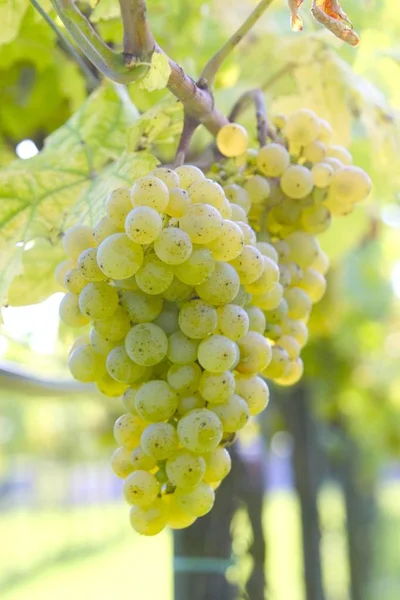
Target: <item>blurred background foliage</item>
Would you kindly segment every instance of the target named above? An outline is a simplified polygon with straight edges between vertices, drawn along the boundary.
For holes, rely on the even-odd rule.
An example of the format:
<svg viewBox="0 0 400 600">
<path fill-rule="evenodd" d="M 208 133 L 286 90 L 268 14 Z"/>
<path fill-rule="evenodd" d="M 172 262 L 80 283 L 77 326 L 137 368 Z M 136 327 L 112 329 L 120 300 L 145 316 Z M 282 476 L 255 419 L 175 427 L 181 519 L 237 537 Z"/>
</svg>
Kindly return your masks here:
<svg viewBox="0 0 400 600">
<path fill-rule="evenodd" d="M 343 4 L 362 40 L 357 50 L 344 45 L 314 22 L 304 1 L 305 32 L 291 33 L 286 2 L 276 0 L 262 20 L 220 70 L 216 83 L 216 103 L 227 113 L 239 94 L 253 87 L 263 88 L 269 114 L 286 113 L 298 107 L 310 107 L 332 124 L 336 141 L 350 148 L 356 162 L 370 173 L 375 187 L 369 202 L 344 220 L 338 219 L 320 241 L 332 260 L 327 295 L 312 313 L 310 342 L 304 353 L 306 387 L 328 463 L 336 465 L 346 460 L 349 437 L 359 456 L 358 474 L 374 492 L 379 509 L 374 549 L 375 563 L 370 599 L 397 600 L 400 593 L 400 564 L 394 541 L 400 530 L 398 459 L 400 452 L 400 119 L 400 14 L 395 0 L 349 0 Z M 93 221 L 107 192 L 120 183 L 131 181 L 154 166 L 155 156 L 164 162 L 172 160 L 182 122 L 181 109 L 165 90 L 149 93 L 132 84 L 127 89 L 94 80 L 99 74 L 81 68 L 37 10 L 25 0 L 0 1 L 0 291 L 11 306 L 3 309 L 0 354 L 4 368 L 17 365 L 46 380 L 67 381 L 66 355 L 72 334 L 59 324 L 57 313 L 60 294 L 51 272 L 61 258 L 60 234 L 68 222 L 82 218 Z M 120 490 L 105 466 L 112 446 L 111 425 L 121 409 L 118 401 L 98 397 L 90 390 L 26 394 L 21 387 L 10 386 L 0 371 L 0 493 L 0 534 L 15 544 L 0 560 L 4 569 L 2 598 L 16 600 L 62 596 L 109 598 L 102 572 L 112 567 L 116 582 L 124 579 L 132 559 L 143 567 L 136 598 L 171 598 L 170 539 L 166 534 L 157 542 L 132 539 L 117 503 Z M 273 600 L 302 600 L 298 508 L 290 479 L 276 483 L 274 467 L 286 469 L 292 443 L 283 418 L 279 409 L 280 391 L 259 426 L 265 438 L 268 473 L 274 484 L 266 501 L 266 536 L 269 547 L 268 574 Z M 156 40 L 195 79 L 208 59 L 245 18 L 255 1 L 151 0 L 148 12 Z M 349 599 L 349 570 L 345 556 L 345 531 L 343 501 L 330 479 L 320 498 L 325 572 L 331 600 Z M 108 44 L 121 48 L 122 31 L 117 0 L 77 2 Z M 48 0 L 39 2 L 61 33 L 67 35 Z M 163 566 L 159 584 L 148 581 L 156 555 Z M 194 136 L 194 151 L 199 151 L 210 138 L 201 130 Z M 242 120 L 254 136 L 255 124 L 251 110 Z M 242 446 L 253 443 L 258 432 L 252 429 Z M 138 155 L 131 152 L 139 140 L 147 148 Z M 17 557 L 22 545 L 26 548 L 22 559 Z M 69 588 L 62 585 L 68 575 Z"/>
</svg>

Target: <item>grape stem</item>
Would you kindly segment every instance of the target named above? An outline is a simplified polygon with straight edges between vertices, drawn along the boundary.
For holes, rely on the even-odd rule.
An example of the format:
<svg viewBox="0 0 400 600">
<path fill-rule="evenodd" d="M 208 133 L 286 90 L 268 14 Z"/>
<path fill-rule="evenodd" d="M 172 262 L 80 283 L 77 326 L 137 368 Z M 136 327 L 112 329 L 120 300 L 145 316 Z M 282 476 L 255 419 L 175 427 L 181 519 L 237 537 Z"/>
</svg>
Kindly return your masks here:
<svg viewBox="0 0 400 600">
<path fill-rule="evenodd" d="M 145 0 L 119 0 L 122 21 L 123 23 L 123 53 L 125 66 L 130 67 L 134 66 L 136 62 L 141 62 L 148 61 L 155 49 L 155 41 L 150 28 L 147 17 L 147 8 Z"/>
<path fill-rule="evenodd" d="M 249 107 L 253 104 L 256 112 L 257 132 L 257 138 L 260 146 L 265 146 L 268 136 L 274 141 L 278 140 L 277 135 L 274 129 L 268 125 L 267 115 L 263 93 L 261 89 L 255 89 L 246 92 L 241 96 L 239 98 L 233 107 L 228 117 L 231 122 L 236 121 L 237 117 Z"/>
<path fill-rule="evenodd" d="M 174 164 L 174 168 L 175 168 L 184 164 L 187 152 L 188 152 L 192 136 L 197 128 L 201 124 L 198 120 L 186 114 L 185 113 L 183 127 L 180 138 L 175 158 Z"/>
<path fill-rule="evenodd" d="M 201 78 L 207 81 L 209 87 L 211 88 L 214 82 L 217 73 L 222 64 L 235 48 L 249 32 L 260 18 L 273 1 L 274 0 L 261 0 L 246 20 L 232 36 L 227 41 L 222 47 L 207 63 L 202 71 Z"/>
</svg>

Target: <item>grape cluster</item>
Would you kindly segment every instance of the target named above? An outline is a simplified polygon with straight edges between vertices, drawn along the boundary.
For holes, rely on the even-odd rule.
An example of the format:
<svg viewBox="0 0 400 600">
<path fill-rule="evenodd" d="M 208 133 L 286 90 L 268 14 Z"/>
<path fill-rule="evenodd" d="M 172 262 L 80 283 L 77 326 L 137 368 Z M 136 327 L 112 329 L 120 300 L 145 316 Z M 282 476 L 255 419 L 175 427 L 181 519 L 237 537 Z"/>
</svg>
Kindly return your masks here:
<svg viewBox="0 0 400 600">
<path fill-rule="evenodd" d="M 279 269 L 275 259 L 266 255 L 266 248 L 275 253 L 269 244 L 259 244 L 243 210 L 229 202 L 221 186 L 193 166 L 186 165 L 173 170 L 160 168 L 136 181 L 131 189 L 117 189 L 108 196 L 105 205 L 106 215 L 93 227 L 75 225 L 64 234 L 63 243 L 68 258 L 57 268 L 56 277 L 68 289 L 60 305 L 60 317 L 65 324 L 78 328 L 92 323 L 89 335 L 79 336 L 70 350 L 69 367 L 73 377 L 82 382 L 94 382 L 105 395 L 122 396 L 126 411 L 115 423 L 114 436 L 119 446 L 112 457 L 112 468 L 124 481 L 124 496 L 131 506 L 131 523 L 135 530 L 144 535 L 154 535 L 166 527 L 185 527 L 210 510 L 214 501 L 214 490 L 230 471 L 230 456 L 226 448 L 250 417 L 261 412 L 270 400 L 268 386 L 259 374 L 269 365 L 272 355 L 270 343 L 264 335 L 265 319 L 262 310 L 251 304 L 251 291 L 268 293 L 278 285 Z"/>
<path fill-rule="evenodd" d="M 330 228 L 332 218 L 347 215 L 370 194 L 371 186 L 370 177 L 360 168 L 352 165 L 352 156 L 346 148 L 330 143 L 332 132 L 330 125 L 310 110 L 300 109 L 287 118 L 280 116 L 275 118 L 271 141 L 258 150 L 250 149 L 243 153 L 243 146 L 248 135 L 236 123 L 225 126 L 226 132 L 216 141 L 220 152 L 231 160 L 214 165 L 209 176 L 220 183 L 230 201 L 244 211 L 250 224 L 257 233 L 257 247 L 279 265 L 280 276 L 279 283 L 270 291 L 262 296 L 253 284 L 248 290 L 252 293 L 252 305 L 262 309 L 265 319 L 264 334 L 272 344 L 272 359 L 261 375 L 281 385 L 291 385 L 300 379 L 303 369 L 300 353 L 308 338 L 307 324 L 313 304 L 321 299 L 326 289 L 326 276 L 329 266 L 329 260 L 315 237 Z"/>
</svg>

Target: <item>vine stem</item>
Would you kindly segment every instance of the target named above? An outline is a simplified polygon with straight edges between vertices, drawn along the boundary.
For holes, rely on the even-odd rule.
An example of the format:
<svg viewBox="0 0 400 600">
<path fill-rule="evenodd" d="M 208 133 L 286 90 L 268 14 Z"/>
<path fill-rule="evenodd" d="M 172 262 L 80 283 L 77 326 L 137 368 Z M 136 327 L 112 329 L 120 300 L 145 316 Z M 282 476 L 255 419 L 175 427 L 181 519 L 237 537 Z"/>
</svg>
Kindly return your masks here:
<svg viewBox="0 0 400 600">
<path fill-rule="evenodd" d="M 270 5 L 272 4 L 273 0 L 261 0 L 246 20 L 232 36 L 227 41 L 217 53 L 208 61 L 201 74 L 200 79 L 206 80 L 210 88 L 213 84 L 217 73 L 222 64 L 234 49 L 249 32 Z"/>
<path fill-rule="evenodd" d="M 184 164 L 187 152 L 188 152 L 192 136 L 199 125 L 199 122 L 195 119 L 185 114 L 184 119 L 183 129 L 180 138 L 175 158 L 174 165 L 175 168 Z"/>
<path fill-rule="evenodd" d="M 138 61 L 142 62 L 152 56 L 155 46 L 155 41 L 150 28 L 147 17 L 147 8 L 145 0 L 119 0 L 124 33 L 123 38 L 124 60 L 126 66 L 132 66 Z"/>
</svg>

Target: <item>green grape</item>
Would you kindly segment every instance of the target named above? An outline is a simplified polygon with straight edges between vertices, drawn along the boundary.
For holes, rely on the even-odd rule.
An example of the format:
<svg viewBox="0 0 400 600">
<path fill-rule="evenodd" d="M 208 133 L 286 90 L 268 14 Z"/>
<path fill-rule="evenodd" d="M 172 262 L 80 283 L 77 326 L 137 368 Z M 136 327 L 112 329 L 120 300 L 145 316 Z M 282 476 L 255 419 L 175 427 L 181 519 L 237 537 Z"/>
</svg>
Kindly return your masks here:
<svg viewBox="0 0 400 600">
<path fill-rule="evenodd" d="M 173 281 L 174 273 L 171 267 L 163 262 L 154 254 L 149 254 L 144 257 L 144 260 L 142 265 L 136 274 L 136 280 L 139 287 L 144 293 L 151 295 L 158 295 L 166 291 Z"/>
<path fill-rule="evenodd" d="M 204 174 L 198 167 L 191 165 L 183 165 L 176 168 L 175 173 L 179 176 L 180 180 L 180 185 L 183 189 L 187 190 L 193 182 L 201 180 L 205 178 Z"/>
<path fill-rule="evenodd" d="M 299 357 L 301 349 L 301 347 L 297 340 L 292 336 L 286 334 L 282 336 L 276 341 L 277 345 L 284 349 L 288 355 L 290 360 L 293 360 Z"/>
<path fill-rule="evenodd" d="M 225 194 L 229 201 L 239 206 L 243 209 L 246 214 L 249 212 L 251 205 L 251 201 L 249 195 L 246 190 L 242 187 L 236 184 L 230 184 L 226 186 L 225 185 L 224 190 Z"/>
<path fill-rule="evenodd" d="M 333 134 L 333 132 L 332 128 L 329 123 L 325 120 L 320 118 L 319 122 L 319 126 L 318 139 L 325 143 L 329 142 Z"/>
<path fill-rule="evenodd" d="M 235 268 L 231 265 L 225 262 L 217 262 L 214 272 L 206 281 L 201 284 L 196 286 L 195 290 L 199 297 L 203 300 L 217 306 L 229 303 L 235 298 L 239 290 L 240 284 L 239 276 Z"/>
<path fill-rule="evenodd" d="M 297 263 L 293 262 L 287 262 L 285 265 L 290 275 L 291 285 L 298 285 L 303 278 L 304 275 L 302 270 Z"/>
<path fill-rule="evenodd" d="M 158 296 L 150 296 L 140 291 L 137 292 L 133 291 L 123 292 L 120 302 L 122 307 L 128 315 L 130 321 L 137 323 L 151 322 L 159 316 L 163 307 L 163 299 Z"/>
<path fill-rule="evenodd" d="M 183 449 L 178 451 L 175 455 L 167 460 L 166 467 L 166 472 L 169 480 L 173 485 L 177 487 L 177 492 L 189 490 L 195 487 L 202 479 L 205 473 L 206 465 L 204 458 L 198 455 L 193 455 L 188 451 Z"/>
<path fill-rule="evenodd" d="M 307 320 L 310 314 L 312 306 L 311 300 L 307 293 L 302 289 L 298 287 L 293 287 L 285 291 L 285 298 L 288 304 L 288 314 L 289 318 L 294 319 L 302 319 Z"/>
<path fill-rule="evenodd" d="M 296 225 L 298 221 L 301 214 L 301 208 L 300 204 L 298 200 L 294 200 L 290 198 L 286 198 L 285 201 L 278 205 L 273 207 L 270 211 L 267 218 L 267 226 L 270 221 L 277 224 L 281 230 L 283 226 L 291 226 Z"/>
<path fill-rule="evenodd" d="M 330 262 L 328 257 L 325 252 L 320 249 L 319 250 L 318 254 L 315 259 L 311 264 L 310 266 L 321 274 L 325 276 L 328 271 L 330 266 Z"/>
<path fill-rule="evenodd" d="M 136 364 L 144 366 L 152 366 L 162 361 L 166 357 L 168 346 L 168 340 L 163 330 L 158 326 L 151 323 L 141 323 L 134 326 L 127 334 L 125 340 L 125 347 L 128 355 Z"/>
<path fill-rule="evenodd" d="M 178 530 L 186 528 L 193 524 L 196 520 L 196 518 L 189 514 L 188 514 L 177 505 L 173 494 L 169 494 L 166 498 L 169 498 L 168 503 L 169 509 L 167 526 L 173 529 Z"/>
<path fill-rule="evenodd" d="M 154 475 L 144 470 L 136 470 L 126 478 L 123 488 L 123 493 L 127 503 L 143 507 L 149 506 L 157 498 L 159 491 L 159 484 Z"/>
<path fill-rule="evenodd" d="M 232 215 L 232 211 L 231 204 L 228 199 L 225 196 L 224 199 L 223 204 L 219 211 L 223 219 L 231 220 Z"/>
<path fill-rule="evenodd" d="M 344 166 L 342 162 L 338 159 L 333 157 L 328 157 L 327 155 L 324 160 L 325 163 L 330 165 L 333 168 L 334 172 L 341 170 Z"/>
<path fill-rule="evenodd" d="M 250 198 L 252 204 L 265 204 L 267 198 L 269 197 L 271 189 L 268 181 L 266 178 L 259 175 L 253 175 L 245 182 L 244 187 L 248 194 Z"/>
<path fill-rule="evenodd" d="M 224 432 L 231 433 L 237 432 L 245 426 L 250 416 L 249 408 L 245 400 L 237 394 L 232 394 L 225 403 L 216 405 L 214 404 L 209 407 L 219 418 L 223 426 Z"/>
<path fill-rule="evenodd" d="M 251 295 L 248 294 L 244 286 L 239 286 L 239 288 L 238 292 L 234 298 L 231 302 L 233 304 L 243 307 L 251 301 Z"/>
<path fill-rule="evenodd" d="M 248 292 L 254 295 L 262 295 L 271 291 L 279 281 L 280 277 L 280 271 L 278 265 L 272 260 L 266 256 L 262 255 L 263 269 L 261 275 L 255 281 L 245 286 Z"/>
<path fill-rule="evenodd" d="M 154 209 L 160 213 L 164 212 L 169 200 L 169 195 L 168 188 L 162 180 L 154 176 L 146 176 L 137 180 L 131 190 L 131 202 L 134 207 L 143 206 L 147 206 Z"/>
<path fill-rule="evenodd" d="M 273 241 L 273 246 L 275 249 L 278 255 L 279 262 L 285 262 L 289 258 L 290 252 L 290 248 L 286 241 L 284 240 L 278 240 L 274 242 Z"/>
<path fill-rule="evenodd" d="M 205 465 L 204 482 L 211 484 L 214 482 L 223 480 L 229 473 L 231 469 L 231 458 L 229 452 L 225 448 L 219 447 L 213 451 L 204 455 Z"/>
<path fill-rule="evenodd" d="M 125 279 L 135 274 L 140 267 L 143 261 L 143 251 L 142 247 L 134 242 L 124 233 L 116 233 L 106 238 L 99 246 L 97 256 L 98 265 L 105 275 L 113 279 Z"/>
<path fill-rule="evenodd" d="M 260 296 L 255 296 L 253 300 L 255 305 L 264 310 L 272 310 L 278 306 L 283 296 L 283 288 L 281 284 L 277 283 L 270 291 Z"/>
<path fill-rule="evenodd" d="M 255 243 L 255 247 L 265 256 L 272 260 L 273 262 L 278 263 L 279 259 L 278 254 L 274 247 L 270 243 L 263 241 L 259 241 Z"/>
<path fill-rule="evenodd" d="M 333 174 L 330 186 L 330 192 L 335 199 L 337 199 L 346 204 L 352 204 L 360 202 L 366 199 L 371 191 L 372 185 L 371 179 L 365 171 L 358 167 L 352 166 L 346 166 Z"/>
<path fill-rule="evenodd" d="M 163 294 L 163 296 L 167 301 L 172 302 L 181 302 L 189 299 L 193 294 L 193 287 L 181 281 L 175 276 L 171 284 Z"/>
<path fill-rule="evenodd" d="M 131 507 L 130 516 L 130 521 L 134 530 L 141 535 L 152 536 L 156 535 L 162 531 L 166 527 L 168 520 L 168 506 L 159 498 L 157 498 L 151 505 L 144 508 L 135 505 Z"/>
<path fill-rule="evenodd" d="M 80 254 L 89 247 L 95 247 L 95 240 L 93 234 L 93 230 L 91 227 L 83 225 L 75 225 L 68 229 L 65 233 L 62 240 L 64 250 L 67 256 L 73 260 L 77 260 Z"/>
<path fill-rule="evenodd" d="M 303 373 L 304 367 L 301 358 L 298 358 L 293 361 L 289 362 L 287 367 L 283 376 L 275 380 L 276 383 L 283 386 L 289 386 L 293 385 L 298 382 L 301 378 Z"/>
<path fill-rule="evenodd" d="M 181 308 L 179 314 L 179 326 L 181 330 L 187 337 L 195 339 L 202 339 L 215 331 L 218 325 L 218 317 L 216 309 L 206 302 L 205 301 L 196 299 L 185 303 Z"/>
<path fill-rule="evenodd" d="M 285 374 L 286 370 L 288 367 L 290 360 L 289 356 L 286 350 L 275 344 L 272 348 L 272 352 L 271 361 L 269 364 L 262 372 L 263 377 L 274 380 L 281 377 Z"/>
<path fill-rule="evenodd" d="M 54 274 L 55 279 L 61 287 L 65 288 L 65 277 L 68 272 L 76 268 L 76 262 L 71 259 L 66 259 L 57 265 Z"/>
<path fill-rule="evenodd" d="M 122 307 L 118 306 L 110 318 L 95 320 L 93 324 L 94 328 L 98 334 L 108 341 L 118 342 L 124 337 L 131 327 L 129 317 Z"/>
<path fill-rule="evenodd" d="M 266 321 L 266 325 L 264 333 L 265 337 L 269 340 L 276 341 L 282 334 L 282 328 L 280 325 L 267 322 Z"/>
<path fill-rule="evenodd" d="M 111 458 L 111 467 L 114 473 L 119 477 L 125 479 L 134 469 L 131 457 L 131 452 L 123 447 L 118 447 L 114 452 Z"/>
<path fill-rule="evenodd" d="M 307 144 L 303 149 L 302 154 L 304 159 L 308 162 L 314 164 L 319 163 L 324 160 L 327 153 L 325 144 L 322 141 L 315 140 Z"/>
<path fill-rule="evenodd" d="M 93 232 L 94 238 L 97 245 L 99 245 L 105 239 L 111 235 L 115 233 L 123 233 L 123 228 L 119 228 L 108 216 L 105 216 L 100 219 L 95 226 Z"/>
<path fill-rule="evenodd" d="M 102 378 L 106 372 L 104 356 L 103 357 L 96 353 L 90 345 L 85 345 L 75 348 L 69 356 L 68 366 L 72 375 L 76 380 L 87 383 L 93 382 Z"/>
<path fill-rule="evenodd" d="M 153 380 L 142 384 L 136 394 L 135 406 L 138 413 L 142 418 L 153 423 L 157 423 L 161 421 L 167 421 L 175 412 L 178 405 L 178 397 L 175 390 L 166 381 L 158 380 Z"/>
<path fill-rule="evenodd" d="M 247 221 L 247 215 L 246 211 L 242 208 L 242 206 L 235 203 L 231 203 L 231 215 L 230 220 L 234 221 L 235 222 L 241 222 L 246 223 Z"/>
<path fill-rule="evenodd" d="M 222 439 L 223 431 L 220 419 L 212 411 L 205 409 L 196 409 L 191 411 L 185 415 L 179 420 L 177 430 L 179 440 L 182 446 L 190 451 L 197 453 L 201 453 L 210 452 L 216 449 Z"/>
<path fill-rule="evenodd" d="M 291 165 L 285 171 L 280 180 L 280 185 L 283 192 L 290 198 L 299 199 L 304 198 L 313 190 L 313 179 L 310 171 L 305 167 L 301 165 Z"/>
<path fill-rule="evenodd" d="M 128 450 L 131 451 L 140 444 L 142 434 L 146 427 L 146 424 L 139 416 L 130 414 L 124 414 L 119 417 L 115 423 L 113 431 L 114 437 L 118 445 L 122 446 Z"/>
<path fill-rule="evenodd" d="M 311 300 L 313 304 L 319 302 L 322 298 L 326 290 L 327 283 L 325 277 L 315 269 L 310 267 L 305 270 L 303 280 L 299 283 L 299 287 L 303 289 L 307 293 Z"/>
<path fill-rule="evenodd" d="M 301 146 L 305 146 L 317 138 L 320 130 L 320 121 L 313 111 L 306 109 L 299 109 L 292 113 L 287 119 L 284 129 L 285 136 L 290 142 Z"/>
<path fill-rule="evenodd" d="M 311 173 L 313 180 L 314 185 L 318 188 L 325 188 L 329 185 L 333 175 L 334 171 L 333 167 L 329 163 L 323 162 L 318 163 L 313 165 L 312 170 L 311 168 Z"/>
<path fill-rule="evenodd" d="M 116 346 L 116 342 L 108 340 L 103 337 L 93 328 L 90 332 L 89 339 L 90 337 L 90 344 L 95 352 L 101 355 L 105 356 Z"/>
<path fill-rule="evenodd" d="M 165 210 L 166 214 L 174 218 L 179 218 L 183 216 L 186 212 L 190 204 L 191 204 L 189 195 L 187 191 L 181 188 L 175 188 L 170 190 L 169 195 L 169 201 L 167 206 Z"/>
<path fill-rule="evenodd" d="M 352 165 L 353 161 L 351 153 L 345 148 L 341 146 L 337 145 L 330 145 L 327 149 L 327 156 L 335 158 L 341 161 L 343 165 L 348 166 Z"/>
<path fill-rule="evenodd" d="M 174 188 L 178 188 L 180 185 L 180 179 L 178 174 L 174 170 L 164 167 L 158 167 L 151 172 L 150 175 L 159 179 L 167 186 L 168 190 L 170 190 Z"/>
<path fill-rule="evenodd" d="M 262 371 L 267 367 L 271 359 L 271 346 L 266 338 L 262 335 L 253 331 L 249 331 L 247 335 L 242 338 L 237 342 L 240 352 L 240 361 L 236 366 L 236 370 L 245 374 L 255 374 Z"/>
<path fill-rule="evenodd" d="M 165 302 L 162 310 L 159 316 L 154 320 L 154 324 L 158 326 L 169 336 L 178 331 L 179 327 L 178 320 L 179 308 L 174 304 L 169 302 Z"/>
<path fill-rule="evenodd" d="M 104 281 L 106 277 L 99 267 L 97 261 L 97 248 L 90 248 L 85 250 L 79 255 L 78 262 L 78 268 L 80 272 L 85 278 L 87 280 L 93 282 L 99 282 Z"/>
<path fill-rule="evenodd" d="M 112 316 L 118 305 L 118 295 L 117 290 L 106 283 L 100 282 L 90 283 L 84 287 L 79 296 L 79 307 L 82 313 L 94 320 L 104 319 Z"/>
<path fill-rule="evenodd" d="M 245 310 L 240 306 L 233 304 L 227 304 L 217 309 L 218 317 L 218 328 L 223 335 L 235 341 L 236 340 L 246 335 L 249 329 L 249 319 Z"/>
<path fill-rule="evenodd" d="M 130 456 L 134 471 L 140 470 L 149 471 L 156 467 L 157 464 L 155 459 L 145 454 L 141 446 L 137 446 L 132 452 Z"/>
<path fill-rule="evenodd" d="M 216 138 L 216 142 L 219 152 L 227 157 L 238 157 L 246 152 L 248 145 L 248 134 L 245 128 L 239 124 L 235 123 L 228 123 L 219 129 Z"/>
<path fill-rule="evenodd" d="M 211 276 L 215 269 L 216 264 L 210 249 L 203 247 L 195 248 L 189 258 L 184 262 L 176 266 L 174 270 L 177 278 L 184 283 L 191 286 L 199 285 L 207 280 Z"/>
<path fill-rule="evenodd" d="M 74 294 L 79 295 L 83 288 L 87 285 L 88 281 L 77 268 L 73 268 L 66 272 L 64 282 L 64 287 L 70 292 Z"/>
<path fill-rule="evenodd" d="M 301 220 L 304 230 L 312 234 L 318 234 L 322 233 L 328 229 L 331 223 L 331 216 L 329 211 L 327 207 L 322 205 L 313 205 L 315 206 L 310 206 L 303 209 L 301 215 Z"/>
<path fill-rule="evenodd" d="M 307 326 L 303 321 L 299 320 L 289 319 L 285 319 L 282 325 L 282 330 L 283 334 L 291 336 L 295 338 L 302 348 L 307 342 L 308 340 L 308 330 Z"/>
<path fill-rule="evenodd" d="M 196 517 L 204 516 L 206 514 L 212 509 L 214 503 L 215 497 L 214 491 L 210 485 L 201 481 L 196 487 L 189 491 L 183 492 L 176 492 L 175 495 L 177 504 L 183 511 Z"/>
<path fill-rule="evenodd" d="M 265 312 L 265 317 L 268 323 L 274 323 L 282 325 L 282 323 L 286 320 L 288 313 L 288 305 L 286 299 L 282 298 L 279 304 L 273 309 Z"/>
<path fill-rule="evenodd" d="M 257 158 L 257 168 L 264 175 L 268 177 L 280 177 L 290 164 L 290 155 L 284 146 L 278 143 L 270 143 L 260 148 Z"/>
<path fill-rule="evenodd" d="M 152 423 L 146 427 L 142 434 L 140 443 L 142 448 L 146 455 L 150 456 L 157 460 L 165 460 L 172 456 L 176 451 L 178 447 L 178 437 L 175 429 L 170 423 Z"/>
<path fill-rule="evenodd" d="M 289 247 L 289 259 L 298 264 L 303 269 L 309 267 L 316 258 L 319 251 L 318 243 L 313 236 L 306 232 L 296 231 L 287 236 L 286 240 L 285 240 Z"/>
<path fill-rule="evenodd" d="M 262 310 L 256 306 L 249 306 L 245 308 L 249 319 L 249 330 L 262 334 L 264 333 L 266 325 L 266 319 L 264 314 Z"/>
<path fill-rule="evenodd" d="M 198 390 L 201 374 L 201 369 L 197 363 L 193 362 L 194 363 L 183 365 L 172 365 L 169 369 L 167 375 L 167 380 L 171 387 L 181 395 L 187 395 L 192 394 Z"/>
<path fill-rule="evenodd" d="M 132 207 L 130 196 L 130 190 L 127 188 L 120 188 L 111 192 L 106 199 L 105 206 L 106 213 L 108 217 L 118 228 L 123 229 L 124 227 L 125 220 Z"/>
<path fill-rule="evenodd" d="M 131 360 L 123 346 L 120 345 L 113 348 L 107 355 L 106 363 L 107 371 L 112 378 L 122 383 L 131 384 L 143 380 L 147 373 L 146 367 L 136 364 Z"/>
<path fill-rule="evenodd" d="M 252 228 L 245 222 L 239 221 L 237 221 L 237 225 L 241 228 L 243 235 L 243 240 L 244 244 L 254 246 L 256 242 L 256 235 Z"/>
<path fill-rule="evenodd" d="M 146 206 L 138 206 L 128 213 L 125 220 L 125 230 L 128 237 L 134 242 L 138 244 L 144 245 L 152 243 L 156 240 L 162 231 L 163 225 L 160 214 L 153 208 Z"/>
<path fill-rule="evenodd" d="M 134 275 L 130 277 L 122 280 L 114 280 L 114 284 L 116 285 L 121 296 L 122 296 L 124 292 L 129 290 L 134 291 L 139 291 L 139 287 L 137 284 L 135 275 Z"/>
<path fill-rule="evenodd" d="M 220 373 L 216 373 L 208 371 L 203 371 L 200 381 L 199 388 L 199 392 L 205 401 L 215 404 L 220 404 L 226 402 L 230 396 L 235 392 L 235 379 L 233 373 L 228 370 Z"/>
<path fill-rule="evenodd" d="M 221 231 L 223 220 L 218 210 L 214 207 L 208 204 L 194 204 L 189 207 L 187 211 L 179 221 L 180 226 L 190 237 L 193 243 L 203 245 L 208 244 L 218 237 Z"/>
<path fill-rule="evenodd" d="M 265 381 L 260 376 L 246 376 L 240 375 L 236 377 L 236 393 L 246 401 L 250 415 L 254 416 L 262 412 L 268 404 L 269 400 L 269 390 Z"/>
<path fill-rule="evenodd" d="M 121 396 L 124 392 L 126 388 L 126 384 L 119 382 L 115 381 L 107 372 L 103 377 L 95 382 L 96 386 L 100 392 L 106 396 L 115 398 Z"/>
<path fill-rule="evenodd" d="M 215 259 L 221 261 L 229 261 L 234 259 L 240 255 L 243 250 L 244 242 L 244 235 L 242 230 L 238 224 L 233 221 L 228 220 L 224 220 L 222 226 L 220 233 L 216 239 L 208 245 Z"/>
<path fill-rule="evenodd" d="M 213 373 L 221 373 L 232 368 L 234 366 L 237 356 L 235 342 L 224 336 L 216 334 L 218 335 L 213 335 L 201 341 L 198 350 L 198 360 L 200 364 L 204 369 Z"/>
<path fill-rule="evenodd" d="M 196 204 L 198 203 L 210 205 L 220 211 L 224 205 L 225 197 L 224 191 L 218 183 L 210 179 L 205 178 L 199 181 L 193 182 L 188 189 L 189 196 L 192 204 Z"/>
<path fill-rule="evenodd" d="M 205 401 L 198 393 L 187 396 L 180 396 L 178 402 L 178 408 L 177 410 L 180 416 L 187 414 L 189 411 L 200 408 L 204 408 L 205 404 Z"/>
<path fill-rule="evenodd" d="M 89 319 L 80 311 L 79 304 L 79 297 L 71 292 L 67 292 L 61 301 L 59 308 L 59 314 L 60 318 L 64 324 L 70 327 L 83 327 L 89 323 Z"/>
<path fill-rule="evenodd" d="M 139 388 L 141 384 L 135 384 L 131 385 L 125 389 L 123 394 L 122 401 L 127 410 L 133 414 L 137 414 L 135 403 L 136 395 Z"/>
<path fill-rule="evenodd" d="M 170 227 L 163 230 L 157 239 L 154 244 L 154 250 L 160 260 L 169 265 L 178 265 L 186 261 L 190 256 L 192 252 L 192 243 L 188 234 L 184 231 L 176 227 Z"/>
</svg>

